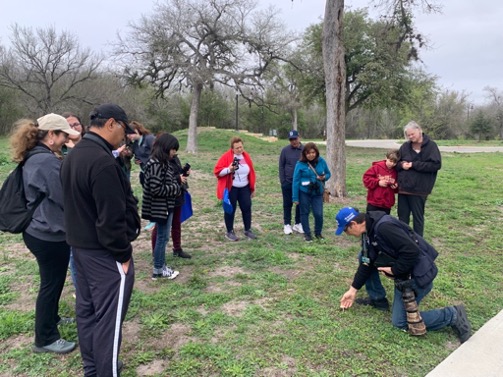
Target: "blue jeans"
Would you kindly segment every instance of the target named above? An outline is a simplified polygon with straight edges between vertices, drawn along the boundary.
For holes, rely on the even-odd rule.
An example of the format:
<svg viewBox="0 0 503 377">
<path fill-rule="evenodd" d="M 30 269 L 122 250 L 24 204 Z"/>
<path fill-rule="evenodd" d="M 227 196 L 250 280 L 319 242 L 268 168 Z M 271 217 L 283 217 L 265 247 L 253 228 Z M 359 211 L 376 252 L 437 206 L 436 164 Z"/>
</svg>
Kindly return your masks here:
<svg viewBox="0 0 503 377">
<path fill-rule="evenodd" d="M 156 242 L 153 254 L 153 263 L 155 269 L 161 269 L 164 267 L 165 263 L 166 246 L 168 244 L 171 227 L 173 216 L 173 209 L 169 214 L 167 220 L 164 222 L 157 222 L 157 233 Z"/>
<path fill-rule="evenodd" d="M 378 270 L 374 267 L 370 276 L 367 280 L 365 284 L 366 289 L 369 296 L 371 300 L 376 301 L 384 300 L 386 297 L 386 292 L 381 282 L 380 277 Z"/>
<path fill-rule="evenodd" d="M 311 232 L 309 224 L 309 215 L 311 208 L 313 213 L 315 224 L 315 235 L 321 235 L 323 227 L 323 199 L 322 195 L 311 195 L 302 191 L 299 191 L 300 214 L 301 222 L 305 235 L 311 235 Z"/>
<path fill-rule="evenodd" d="M 293 184 L 291 183 L 285 183 L 281 186 L 283 199 L 283 215 L 284 225 L 291 225 L 293 201 L 292 203 L 292 188 Z M 295 224 L 300 223 L 300 209 L 299 205 L 295 205 Z"/>
<path fill-rule="evenodd" d="M 425 311 L 420 311 L 421 316 L 425 324 L 428 331 L 438 330 L 453 324 L 456 318 L 456 311 L 454 307 L 446 307 L 442 308 Z M 402 298 L 402 294 L 396 287 L 394 290 L 394 298 L 392 306 L 392 325 L 401 329 L 408 329 L 405 308 Z M 421 301 L 431 290 L 433 286 L 433 282 L 422 288 L 421 288 L 414 285 L 414 290 L 416 293 L 416 299 L 418 306 Z"/>
</svg>

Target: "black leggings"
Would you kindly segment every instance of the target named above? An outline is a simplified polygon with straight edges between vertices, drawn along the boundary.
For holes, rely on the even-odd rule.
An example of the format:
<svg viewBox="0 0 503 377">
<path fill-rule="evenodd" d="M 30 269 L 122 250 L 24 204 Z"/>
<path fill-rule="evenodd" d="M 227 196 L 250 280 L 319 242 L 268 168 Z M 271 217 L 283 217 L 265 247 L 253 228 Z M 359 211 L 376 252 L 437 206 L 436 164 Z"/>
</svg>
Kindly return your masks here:
<svg viewBox="0 0 503 377">
<path fill-rule="evenodd" d="M 40 286 L 36 302 L 35 325 L 35 345 L 38 347 L 44 347 L 61 338 L 57 327 L 60 317 L 58 314 L 59 306 L 59 302 L 66 278 L 70 255 L 70 248 L 66 242 L 51 242 L 38 239 L 24 232 L 23 237 L 25 243 L 28 248 L 36 258 L 39 267 L 40 281 Z"/>
<path fill-rule="evenodd" d="M 229 198 L 231 203 L 234 210 L 232 214 L 225 212 L 224 217 L 227 232 L 233 231 L 234 227 L 234 219 L 238 202 L 241 211 L 244 225 L 244 230 L 247 231 L 251 229 L 251 223 L 252 215 L 251 208 L 252 204 L 251 199 L 251 193 L 250 186 L 248 185 L 242 188 L 232 187 L 229 193 Z"/>
</svg>

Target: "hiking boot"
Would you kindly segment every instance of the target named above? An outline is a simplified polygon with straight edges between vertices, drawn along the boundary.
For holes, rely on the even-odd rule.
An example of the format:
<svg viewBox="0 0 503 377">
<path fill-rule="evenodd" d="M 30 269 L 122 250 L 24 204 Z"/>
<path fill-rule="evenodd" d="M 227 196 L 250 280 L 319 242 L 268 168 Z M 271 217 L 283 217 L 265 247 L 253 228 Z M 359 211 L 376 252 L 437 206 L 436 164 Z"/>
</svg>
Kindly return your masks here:
<svg viewBox="0 0 503 377">
<path fill-rule="evenodd" d="M 295 224 L 292 228 L 293 231 L 298 233 L 300 234 L 304 234 L 304 231 L 301 223 L 297 223 L 299 224 Z"/>
<path fill-rule="evenodd" d="M 385 298 L 377 300 L 373 300 L 368 297 L 366 298 L 358 298 L 354 301 L 358 304 L 367 306 L 371 306 L 379 310 L 384 311 L 388 311 L 389 309 L 389 302 L 387 298 Z"/>
<path fill-rule="evenodd" d="M 64 354 L 68 353 L 72 351 L 76 348 L 76 342 L 69 342 L 63 339 L 59 339 L 49 345 L 41 347 L 33 346 L 32 350 L 36 353 L 49 353 Z"/>
<path fill-rule="evenodd" d="M 461 343 L 463 343 L 468 340 L 471 336 L 471 325 L 467 317 L 467 314 L 464 305 L 458 305 L 453 307 L 456 311 L 456 320 L 451 326 L 455 332 L 459 339 Z"/>
<path fill-rule="evenodd" d="M 244 235 L 249 239 L 253 239 L 252 240 L 257 238 L 255 234 L 250 230 L 246 230 L 248 231 L 244 231 Z"/>
<path fill-rule="evenodd" d="M 324 241 L 325 239 L 321 234 L 317 234 L 316 236 L 315 234 L 315 238 L 320 241 Z"/>
<path fill-rule="evenodd" d="M 234 231 L 230 231 L 225 234 L 225 238 L 230 241 L 234 241 L 233 242 L 240 240 L 239 239 L 235 234 Z"/>
<path fill-rule="evenodd" d="M 312 238 L 311 235 L 307 234 L 304 236 L 305 241 L 308 242 L 312 242 Z"/>
<path fill-rule="evenodd" d="M 57 323 L 58 326 L 63 325 L 71 324 L 75 322 L 75 319 L 70 317 L 61 317 L 59 321 Z"/>
<path fill-rule="evenodd" d="M 293 232 L 292 228 L 290 224 L 286 224 L 288 225 L 284 225 L 284 233 L 285 235 L 289 235 L 293 233 Z"/>
<path fill-rule="evenodd" d="M 180 250 L 173 250 L 173 255 L 176 257 L 191 259 L 191 255 L 183 251 L 183 249 L 178 249 Z"/>
</svg>

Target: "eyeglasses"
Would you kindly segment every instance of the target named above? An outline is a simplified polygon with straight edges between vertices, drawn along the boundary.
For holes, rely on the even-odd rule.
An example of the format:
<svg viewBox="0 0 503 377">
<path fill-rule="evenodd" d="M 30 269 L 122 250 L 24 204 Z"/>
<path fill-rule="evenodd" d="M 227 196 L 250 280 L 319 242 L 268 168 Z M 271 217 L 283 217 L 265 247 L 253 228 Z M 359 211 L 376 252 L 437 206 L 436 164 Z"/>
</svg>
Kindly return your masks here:
<svg viewBox="0 0 503 377">
<path fill-rule="evenodd" d="M 349 228 L 350 228 L 352 223 L 351 222 L 349 223 L 345 226 L 343 231 L 346 233 Z"/>
<path fill-rule="evenodd" d="M 80 126 L 82 125 L 78 122 L 71 124 L 70 125 L 71 128 L 75 128 Z"/>
<path fill-rule="evenodd" d="M 125 131 L 126 131 L 126 126 L 121 122 L 120 121 L 116 121 L 117 124 Z"/>
</svg>

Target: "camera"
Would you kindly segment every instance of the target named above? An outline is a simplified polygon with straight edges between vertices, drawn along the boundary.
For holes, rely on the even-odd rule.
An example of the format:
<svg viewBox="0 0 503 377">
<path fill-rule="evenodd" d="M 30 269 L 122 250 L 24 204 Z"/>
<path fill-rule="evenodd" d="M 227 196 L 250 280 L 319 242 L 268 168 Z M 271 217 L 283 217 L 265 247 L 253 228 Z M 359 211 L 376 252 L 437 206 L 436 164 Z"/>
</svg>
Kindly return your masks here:
<svg viewBox="0 0 503 377">
<path fill-rule="evenodd" d="M 182 174 L 183 176 L 187 176 L 190 174 L 188 173 L 191 167 L 192 166 L 188 163 L 187 163 L 183 166 L 182 170 Z"/>
<path fill-rule="evenodd" d="M 239 168 L 239 159 L 236 157 L 234 157 L 234 159 L 232 163 L 232 165 L 234 168 L 234 170 L 238 170 Z"/>
</svg>

